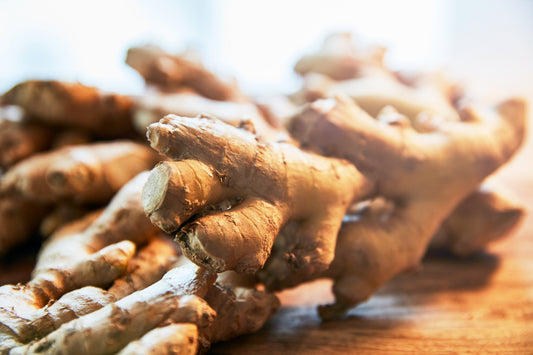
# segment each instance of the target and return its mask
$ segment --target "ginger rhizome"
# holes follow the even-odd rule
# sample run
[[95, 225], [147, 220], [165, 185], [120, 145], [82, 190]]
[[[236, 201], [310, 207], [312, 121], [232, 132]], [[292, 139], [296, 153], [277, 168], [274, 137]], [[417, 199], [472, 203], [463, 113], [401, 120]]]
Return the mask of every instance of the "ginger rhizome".
[[483, 187], [469, 195], [457, 206], [443, 223], [431, 241], [430, 247], [434, 249], [442, 249], [447, 250], [458, 256], [468, 256], [485, 249], [487, 245], [508, 235], [520, 222], [525, 214], [524, 208], [517, 202], [515, 198], [506, 194], [499, 189], [488, 186]]
[[431, 132], [419, 133], [406, 124], [398, 125], [375, 120], [346, 97], [338, 97], [313, 103], [291, 121], [289, 128], [292, 134], [302, 145], [322, 152], [327, 155], [346, 159], [355, 164], [365, 177], [375, 182], [376, 189], [375, 194], [394, 202], [394, 210], [385, 221], [363, 218], [344, 225], [338, 237], [335, 259], [325, 275], [334, 279], [335, 304], [321, 309], [321, 315], [326, 318], [337, 316], [352, 306], [365, 300], [386, 281], [399, 272], [417, 266], [431, 238], [444, 220], [460, 202], [477, 189], [482, 180], [507, 161], [519, 148], [524, 138], [525, 122], [525, 104], [522, 100], [511, 99], [489, 109], [468, 107], [461, 112], [462, 122], [443, 122]]
[[317, 53], [303, 57], [295, 66], [295, 71], [304, 76], [304, 83], [301, 90], [292, 97], [298, 102], [310, 102], [324, 98], [331, 98], [338, 94], [342, 94], [351, 98], [363, 109], [373, 116], [377, 116], [380, 111], [387, 106], [392, 106], [403, 115], [414, 118], [420, 115], [422, 119], [429, 117], [450, 120], [459, 120], [455, 107], [456, 102], [462, 97], [462, 91], [458, 84], [451, 82], [438, 73], [414, 75], [408, 75], [393, 72], [386, 68], [383, 62], [386, 50], [382, 47], [359, 48], [352, 40], [350, 35], [341, 33], [329, 36], [324, 42], [322, 49]]
[[[85, 286], [103, 287], [116, 280], [127, 271], [128, 263], [135, 254], [136, 244], [141, 245], [159, 233], [146, 217], [140, 203], [141, 189], [147, 177], [147, 172], [138, 176], [125, 186], [101, 214], [92, 214], [57, 231], [47, 242], [41, 251], [31, 279], [27, 284], [14, 286], [8, 285], [0, 287], [0, 329], [2, 329], [2, 336], [19, 341], [27, 341], [38, 335], [40, 330], [39, 325], [35, 326], [35, 330], [31, 330], [32, 324], [26, 321], [36, 315], [51, 301], [56, 300], [67, 293]], [[48, 314], [45, 308], [44, 314]]]
[[0, 184], [0, 190], [6, 194], [15, 194], [46, 202], [56, 202], [62, 199], [80, 202], [90, 202], [94, 203], [108, 201], [124, 184], [141, 171], [151, 168], [160, 158], [147, 147], [139, 144], [127, 141], [116, 141], [114, 142], [68, 147], [36, 155], [21, 162], [10, 169], [2, 178]]
[[[12, 166], [0, 179], [0, 220], [2, 227], [0, 231], [0, 255], [26, 240], [40, 228], [47, 236], [70, 218], [77, 218], [76, 210], [84, 210], [83, 205], [106, 204], [120, 188], [141, 171], [152, 168], [161, 158], [147, 146], [129, 141], [115, 141], [63, 147], [52, 151], [40, 153], [27, 158]], [[58, 216], [57, 207], [72, 204], [72, 214], [64, 213]], [[49, 218], [44, 217], [48, 211]]]
[[145, 132], [147, 126], [158, 121], [168, 114], [174, 114], [179, 116], [192, 117], [202, 114], [212, 115], [231, 125], [237, 126], [244, 120], [250, 121], [253, 125], [253, 130], [262, 137], [274, 140], [284, 133], [278, 128], [272, 126], [264, 117], [257, 107], [249, 100], [242, 100], [238, 102], [232, 101], [220, 101], [212, 100], [190, 92], [179, 92], [177, 93], [164, 93], [150, 94], [138, 100], [134, 114], [134, 122], [139, 131]]
[[150, 84], [156, 85], [164, 91], [174, 91], [182, 87], [190, 87], [201, 95], [209, 99], [222, 101], [229, 100], [234, 100], [242, 96], [235, 84], [226, 82], [222, 80], [213, 73], [207, 70], [198, 60], [186, 55], [174, 55], [167, 53], [159, 47], [152, 45], [147, 45], [140, 47], [134, 47], [129, 49], [127, 54], [126, 63], [134, 69]]
[[54, 353], [63, 352], [81, 354], [112, 354], [118, 351], [134, 340], [163, 323], [192, 323], [200, 327], [204, 327], [210, 324], [216, 314], [202, 298], [216, 279], [216, 275], [193, 265], [188, 268], [176, 268], [167, 273], [161, 280], [146, 288], [123, 298], [104, 307], [63, 325], [55, 331], [35, 342], [29, 344], [25, 347], [17, 347], [11, 352], [15, 354], [36, 353]]
[[[166, 347], [179, 346], [193, 355], [211, 343], [258, 330], [280, 305], [274, 295], [264, 291], [234, 286], [222, 279], [214, 285], [215, 274], [194, 266], [180, 255], [176, 244], [166, 237], [160, 237], [157, 229], [146, 216], [141, 204], [141, 191], [149, 173], [142, 173], [123, 187], [107, 208], [61, 228], [47, 241], [40, 254], [31, 281], [25, 285], [1, 286], [0, 319], [0, 353], [51, 353], [62, 351], [81, 353], [113, 353], [123, 348], [123, 353], [139, 353], [149, 350], [155, 353]], [[100, 337], [86, 335], [95, 331], [110, 335]], [[171, 336], [169, 329], [183, 332]], [[74, 328], [79, 332], [79, 336], [72, 338]], [[213, 321], [214, 314], [220, 315], [220, 319]], [[229, 328], [226, 321], [232, 324]]]
[[[310, 275], [327, 268], [333, 256], [334, 240], [347, 208], [356, 195], [365, 195], [370, 188], [352, 165], [345, 161], [306, 153], [291, 145], [282, 143], [270, 144], [262, 141], [251, 133], [205, 117], [187, 118], [170, 115], [148, 128], [148, 137], [152, 147], [175, 161], [161, 163], [152, 171], [143, 191], [143, 205], [152, 222], [168, 233], [174, 233], [185, 255], [197, 264], [216, 271], [235, 270], [241, 272], [254, 272], [263, 266], [278, 235], [288, 237], [280, 242], [292, 251], [293, 266], [303, 275]], [[284, 234], [286, 227], [293, 232]]]
[[32, 121], [65, 127], [75, 128], [88, 131], [98, 136], [116, 138], [129, 136], [133, 133], [132, 114], [133, 101], [128, 97], [115, 94], [104, 93], [93, 87], [86, 86], [79, 83], [71, 83], [56, 81], [48, 81], [30, 80], [17, 85], [1, 96], [0, 101], [1, 105], [15, 105], [21, 107], [26, 115], [30, 116]]
[[[352, 162], [358, 169], [339, 174], [338, 160], [325, 160], [288, 145], [262, 144], [250, 134], [205, 118], [190, 119], [170, 116], [149, 127], [148, 136], [153, 147], [178, 162], [164, 162], [153, 170], [143, 191], [143, 205], [152, 221], [168, 233], [174, 233], [186, 256], [199, 265], [215, 270], [258, 271], [258, 278], [270, 289], [283, 289], [325, 275], [335, 278], [336, 305], [321, 314], [325, 317], [335, 316], [367, 298], [388, 279], [399, 272], [417, 266], [431, 239], [441, 224], [461, 201], [474, 192], [482, 181], [509, 158], [520, 146], [524, 133], [524, 106], [520, 100], [506, 101], [493, 110], [468, 108], [462, 112], [463, 122], [444, 122], [433, 131], [421, 133], [410, 127], [407, 120], [400, 124], [393, 120], [376, 120], [344, 96], [311, 104], [290, 123], [291, 134], [305, 147]], [[385, 222], [362, 218], [360, 223], [346, 224], [338, 239], [332, 228], [322, 234], [315, 226], [327, 223], [322, 219], [331, 219], [334, 205], [338, 216], [344, 216], [349, 203], [380, 196], [393, 202], [394, 210]], [[316, 263], [317, 248], [323, 252], [344, 240], [350, 240], [337, 247], [338, 255], [327, 273], [321, 272], [329, 257], [318, 266], [308, 266], [308, 262]], [[335, 193], [330, 190], [330, 184], [320, 186], [319, 181], [340, 181], [312, 175], [322, 171], [318, 163], [330, 165], [329, 171], [340, 177], [352, 175], [347, 184], [337, 184]], [[295, 217], [299, 208], [314, 210], [312, 228], [306, 228], [301, 216]], [[291, 206], [293, 215], [279, 217], [272, 228], [272, 218], [278, 216], [283, 202]], [[256, 185], [239, 185], [244, 180], [262, 182]], [[277, 195], [290, 200], [278, 202]], [[290, 172], [296, 166], [299, 173]], [[310, 177], [313, 184], [304, 182]], [[302, 246], [309, 248], [302, 254]], [[258, 207], [264, 214], [256, 213]], [[382, 240], [389, 240], [384, 247]]]
[[134, 123], [139, 132], [144, 134], [147, 126], [158, 121], [167, 114], [174, 114], [179, 116], [192, 117], [199, 115], [212, 115], [232, 125], [237, 126], [244, 120], [250, 121], [255, 132], [264, 138], [275, 140], [283, 133], [275, 121], [267, 119], [250, 98], [243, 94], [234, 83], [227, 83], [214, 73], [209, 71], [195, 58], [191, 58], [191, 54], [172, 55], [155, 46], [133, 47], [128, 52], [126, 63], [139, 72], [148, 85], [155, 85], [159, 91], [152, 89], [144, 96], [136, 100], [133, 117]]

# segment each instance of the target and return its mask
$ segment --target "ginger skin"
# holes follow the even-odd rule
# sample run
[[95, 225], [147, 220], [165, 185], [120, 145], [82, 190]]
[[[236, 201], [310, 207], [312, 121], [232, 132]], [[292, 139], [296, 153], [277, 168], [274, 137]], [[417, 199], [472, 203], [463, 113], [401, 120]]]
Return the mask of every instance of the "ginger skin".
[[15, 354], [41, 353], [52, 354], [65, 353], [88, 354], [112, 354], [123, 348], [131, 341], [137, 339], [149, 331], [166, 322], [183, 323], [193, 323], [200, 327], [205, 327], [212, 323], [215, 313], [202, 298], [216, 279], [216, 275], [206, 270], [190, 264], [175, 268], [167, 273], [161, 280], [142, 290], [136, 292], [87, 315], [71, 321], [63, 325], [57, 330], [42, 338], [25, 346], [15, 348], [10, 353]]
[[419, 115], [458, 121], [459, 117], [455, 111], [455, 105], [462, 95], [462, 89], [455, 83], [451, 83], [438, 73], [428, 74], [409, 75], [395, 73], [386, 68], [383, 61], [386, 51], [384, 47], [358, 48], [349, 34], [339, 33], [327, 37], [320, 51], [314, 54], [304, 56], [295, 66], [295, 71], [304, 77], [304, 83], [302, 89], [292, 96], [296, 101], [301, 103], [314, 101], [318, 99], [331, 98], [339, 94], [345, 95], [356, 101], [358, 105], [372, 116], [376, 116], [386, 106], [392, 106], [398, 111], [411, 119], [415, 119]]
[[189, 323], [174, 323], [151, 330], [139, 339], [131, 342], [117, 354], [122, 355], [171, 355], [175, 354], [186, 355], [196, 355], [199, 349], [198, 328], [195, 324]]
[[[266, 144], [249, 132], [227, 125], [220, 121], [203, 117], [187, 118], [169, 115], [156, 124], [149, 126], [148, 138], [153, 148], [177, 161], [162, 163], [152, 170], [143, 191], [143, 205], [152, 222], [168, 233], [174, 233], [186, 257], [199, 265], [218, 272], [229, 270], [252, 273], [263, 266], [278, 235], [287, 237], [277, 242], [281, 254], [289, 247], [292, 254], [288, 267], [303, 278], [326, 269], [333, 258], [334, 241], [347, 207], [354, 198], [369, 194], [373, 187], [364, 180], [353, 166], [345, 161], [308, 154], [291, 145], [282, 143]], [[293, 233], [282, 233], [288, 226]]]
[[[36, 319], [40, 317], [49, 317], [50, 312], [44, 307], [49, 303], [74, 290], [87, 286], [104, 287], [115, 282], [110, 293], [115, 299], [145, 286], [161, 276], [161, 268], [176, 253], [175, 249], [166, 247], [160, 243], [157, 247], [161, 255], [149, 257], [152, 267], [135, 268], [141, 261], [146, 253], [153, 253], [148, 246], [139, 253], [139, 260], [131, 263], [137, 245], [142, 245], [158, 235], [159, 231], [144, 214], [141, 203], [141, 191], [148, 175], [146, 171], [124, 186], [102, 213], [95, 213], [62, 228], [49, 239], [41, 251], [30, 281], [24, 285], [5, 285], [0, 288], [0, 336], [5, 347], [0, 348], [0, 353], [13, 346], [12, 342], [22, 343], [43, 335], [44, 330], [39, 326], [39, 322], [28, 322], [28, 319]], [[115, 281], [126, 272], [129, 276], [126, 280]], [[72, 307], [83, 308], [73, 302]]]
[[294, 71], [303, 76], [310, 73], [316, 73], [325, 75], [335, 80], [344, 80], [371, 75], [371, 73], [378, 73], [385, 74], [389, 72], [384, 68], [383, 59], [386, 51], [384, 47], [376, 46], [365, 48], [360, 48], [356, 46], [350, 33], [337, 33], [329, 36], [324, 40], [322, 47], [319, 52], [302, 57], [295, 65]]
[[459, 204], [442, 224], [439, 230], [431, 241], [430, 248], [435, 249], [445, 249], [457, 256], [466, 257], [485, 249], [487, 245], [506, 236], [519, 225], [525, 214], [524, 208], [510, 197], [486, 187], [482, 186], [481, 190], [476, 191], [468, 196]]
[[16, 105], [22, 108], [33, 121], [86, 130], [102, 137], [125, 137], [134, 133], [131, 117], [133, 102], [129, 97], [104, 93], [93, 87], [86, 86], [79, 83], [71, 83], [56, 81], [29, 80], [16, 85], [4, 94], [0, 100], [3, 105]]
[[333, 278], [336, 303], [320, 309], [321, 316], [327, 319], [341, 315], [349, 308], [367, 299], [373, 292], [397, 273], [417, 266], [435, 232], [444, 220], [460, 202], [477, 189], [482, 180], [510, 158], [519, 148], [524, 138], [525, 124], [525, 103], [516, 99], [507, 100], [490, 110], [481, 110], [470, 107], [461, 112], [463, 122], [442, 122], [434, 131], [420, 134], [407, 125], [391, 125], [375, 120], [344, 96], [310, 104], [300, 115], [294, 117], [289, 126], [290, 133], [303, 145], [331, 156], [344, 158], [354, 163], [366, 177], [376, 182], [376, 194], [394, 202], [395, 209], [385, 222], [364, 217], [344, 225], [338, 237], [335, 258], [329, 270], [321, 276]]
[[145, 79], [147, 83], [156, 85], [165, 91], [174, 91], [182, 87], [190, 87], [203, 96], [209, 99], [223, 101], [238, 101], [243, 97], [236, 86], [225, 82], [209, 71], [200, 62], [189, 59], [182, 55], [174, 55], [167, 53], [159, 47], [151, 45], [147, 45], [142, 47], [133, 47], [128, 50], [126, 59], [126, 63], [140, 74]]
[[202, 114], [212, 115], [233, 126], [237, 126], [244, 120], [248, 120], [252, 123], [257, 134], [266, 139], [270, 139], [274, 140], [281, 134], [281, 130], [275, 128], [268, 123], [255, 105], [251, 102], [246, 102], [218, 101], [206, 98], [194, 93], [186, 92], [163, 94], [160, 93], [148, 95], [138, 100], [135, 110], [134, 117], [134, 121], [135, 125], [139, 131], [146, 132], [146, 127], [153, 123], [157, 122], [163, 117], [168, 114], [174, 114], [178, 116], [193, 117]]
[[[383, 196], [394, 201], [398, 207], [395, 211], [415, 226], [424, 222], [425, 234], [413, 233], [398, 264], [401, 270], [417, 265], [431, 237], [457, 204], [478, 186], [483, 179], [513, 154], [522, 140], [523, 126], [520, 102], [511, 101], [501, 106], [502, 110], [510, 112], [494, 122], [484, 122], [473, 109], [465, 111], [466, 122], [447, 122], [434, 132], [418, 133], [409, 126], [375, 120], [345, 97], [314, 103], [290, 123], [291, 132], [304, 146], [351, 161], [360, 171], [353, 172], [348, 186], [341, 181], [334, 192], [316, 183], [322, 181], [332, 182], [335, 177], [325, 175], [313, 177], [313, 186], [301, 181], [304, 171], [317, 171], [314, 159], [292, 146], [260, 144], [253, 136], [209, 119], [191, 119], [169, 116], [149, 127], [148, 137], [153, 147], [178, 162], [163, 162], [152, 171], [143, 192], [143, 206], [153, 222], [168, 233], [174, 233], [186, 256], [196, 263], [216, 271], [233, 270], [240, 272], [254, 272], [264, 265], [257, 275], [267, 287], [275, 290], [290, 287], [321, 275], [329, 257], [328, 245], [334, 245], [336, 237], [329, 228], [324, 234], [314, 226], [322, 224], [317, 219], [330, 219], [343, 216], [349, 203], [372, 196]], [[318, 206], [328, 206], [328, 211], [313, 211], [313, 227], [307, 230], [301, 224], [300, 208], [308, 213], [310, 204], [314, 209]], [[279, 215], [279, 200], [290, 197], [292, 216]], [[462, 161], [470, 181], [458, 180], [452, 168]], [[481, 162], [468, 166], [465, 149], [476, 153]], [[364, 299], [379, 285], [389, 279], [390, 274], [366, 288]], [[241, 183], [244, 176], [253, 181], [264, 181], [259, 187]], [[261, 197], [260, 212], [246, 201], [253, 196], [255, 205]], [[316, 249], [328, 252], [328, 258], [317, 260]], [[261, 228], [243, 223], [243, 215]], [[496, 140], [496, 130], [507, 133]], [[490, 138], [491, 143], [478, 139], [485, 135]], [[332, 207], [342, 201], [334, 216]], [[262, 234], [254, 233], [253, 228], [263, 230]], [[372, 233], [376, 234], [376, 226], [372, 224]], [[431, 216], [424, 215], [428, 211], [433, 211]], [[233, 143], [223, 148], [228, 140]], [[298, 173], [291, 172], [296, 165]], [[316, 253], [311, 255], [309, 245]], [[330, 166], [336, 162], [326, 160]], [[302, 246], [309, 248], [302, 253]]]
[[115, 142], [98, 143], [62, 148], [54, 151], [38, 154], [24, 160], [12, 167], [0, 180], [0, 191], [4, 194], [18, 195], [44, 202], [57, 202], [65, 200], [81, 203], [101, 203], [106, 202], [126, 183], [141, 171], [152, 168], [155, 163], [161, 159], [157, 154], [144, 145], [128, 141], [113, 141]]
[[[236, 286], [233, 282], [234, 278], [220, 277], [214, 285], [215, 274], [204, 269], [199, 268], [183, 257], [179, 257], [174, 267], [160, 279], [145, 289], [138, 290], [122, 298], [109, 292], [93, 287], [86, 287], [67, 294], [45, 309], [49, 318], [41, 317], [32, 323], [43, 324], [42, 320], [51, 319], [57, 323], [52, 327], [48, 326], [35, 336], [36, 340], [25, 344], [12, 342], [11, 347], [3, 350], [11, 350], [11, 354], [75, 352], [81, 354], [110, 354], [119, 351], [120, 354], [144, 354], [175, 353], [194, 354], [207, 350], [211, 343], [228, 339], [258, 330], [279, 307], [279, 302], [273, 293], [248, 287]], [[86, 299], [84, 303], [79, 297], [84, 295]]]

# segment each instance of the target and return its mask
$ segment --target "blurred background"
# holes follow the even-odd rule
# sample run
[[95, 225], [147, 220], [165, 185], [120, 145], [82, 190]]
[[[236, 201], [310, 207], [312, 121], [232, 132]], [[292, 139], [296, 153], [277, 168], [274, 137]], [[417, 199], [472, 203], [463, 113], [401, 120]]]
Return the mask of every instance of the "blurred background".
[[141, 77], [124, 64], [126, 50], [131, 46], [150, 42], [161, 46], [168, 51], [177, 52], [191, 47], [197, 50], [208, 67], [235, 76], [245, 91], [254, 94], [290, 92], [298, 87], [298, 78], [292, 73], [292, 66], [301, 55], [316, 50], [326, 35], [334, 31], [353, 31], [362, 43], [382, 44], [390, 48], [386, 60], [395, 69], [444, 69], [467, 84], [477, 95], [489, 98], [516, 95], [533, 97], [533, 1], [461, 0], [354, 1], [328, 0], [283, 1], [209, 0], [184, 1], [98, 0], [83, 2], [64, 0], [0, 0], [0, 91], [5, 91], [18, 82], [30, 78], [53, 78], [78, 81], [108, 90], [131, 94], [141, 93], [144, 86]]

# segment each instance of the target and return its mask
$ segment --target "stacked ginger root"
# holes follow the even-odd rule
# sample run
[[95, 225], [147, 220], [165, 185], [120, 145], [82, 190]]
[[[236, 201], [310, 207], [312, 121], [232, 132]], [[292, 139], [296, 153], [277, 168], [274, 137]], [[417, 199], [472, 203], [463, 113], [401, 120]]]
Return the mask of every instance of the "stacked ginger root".
[[[185, 255], [196, 264], [215, 271], [233, 270], [255, 274], [257, 280], [271, 290], [279, 290], [321, 277], [333, 277], [336, 303], [319, 309], [323, 318], [338, 317], [351, 307], [365, 300], [384, 283], [399, 272], [418, 266], [434, 235], [434, 245], [447, 247], [457, 254], [468, 255], [509, 231], [520, 220], [521, 209], [497, 193], [478, 190], [482, 182], [517, 151], [524, 139], [525, 121], [525, 103], [518, 99], [511, 99], [491, 108], [461, 105], [457, 87], [431, 76], [412, 77], [387, 71], [375, 51], [367, 58], [357, 58], [342, 36], [330, 39], [329, 51], [313, 58], [300, 70], [332, 75], [326, 84], [303, 88], [294, 98], [314, 100], [286, 122], [292, 137], [305, 149], [331, 158], [327, 160], [284, 143], [271, 143], [208, 118], [192, 119], [170, 115], [148, 128], [148, 138], [154, 148], [176, 162], [165, 162], [152, 171], [143, 194], [143, 204], [152, 221], [166, 232], [174, 234]], [[336, 67], [350, 63], [356, 70], [335, 85]], [[481, 222], [469, 224], [460, 221], [465, 210]], [[356, 210], [352, 218], [345, 218], [352, 205], [367, 205]]]
[[[7, 206], [0, 215], [4, 229], [0, 235], [0, 255], [8, 254], [37, 230], [45, 239], [30, 280], [25, 284], [0, 286], [0, 353], [115, 353], [180, 352], [193, 354], [207, 348], [211, 342], [224, 340], [258, 329], [280, 305], [273, 293], [235, 284], [239, 276], [225, 275], [217, 278], [216, 273], [196, 267], [182, 256], [178, 246], [151, 224], [141, 205], [141, 191], [150, 168], [165, 158], [150, 148], [142, 137], [145, 127], [137, 131], [139, 112], [153, 109], [142, 99], [106, 93], [84, 85], [50, 81], [28, 81], [17, 85], [2, 96], [1, 101], [6, 116], [22, 113], [22, 117], [8, 117], [4, 122], [16, 135], [6, 133], [0, 140], [6, 146], [4, 172], [0, 182], [0, 193]], [[234, 122], [241, 118], [253, 121], [263, 116], [242, 94], [237, 94], [248, 112], [252, 106], [256, 118], [236, 112]], [[220, 100], [211, 105], [217, 110], [240, 104]], [[35, 144], [35, 131], [47, 134], [46, 143]], [[197, 75], [201, 65], [191, 61], [189, 70]], [[164, 98], [169, 93], [162, 86], [161, 93], [151, 96]], [[219, 81], [229, 91], [238, 92], [233, 86]], [[195, 101], [186, 109], [202, 110]], [[87, 338], [84, 330], [101, 334]], [[15, 209], [11, 206], [20, 200], [26, 202]], [[199, 74], [215, 77], [204, 68]], [[193, 91], [183, 86], [177, 93]], [[205, 93], [200, 87], [194, 86], [195, 90]], [[243, 125], [254, 127], [247, 120]], [[74, 330], [79, 337], [71, 337]]]
[[[26, 284], [0, 287], [0, 353], [195, 353], [206, 349], [211, 343], [259, 329], [280, 306], [273, 292], [322, 277], [333, 278], [336, 303], [318, 309], [324, 319], [336, 317], [366, 299], [395, 274], [417, 266], [430, 243], [465, 256], [508, 233], [523, 215], [520, 207], [500, 193], [479, 188], [484, 179], [511, 157], [523, 141], [525, 109], [521, 100], [508, 100], [493, 108], [459, 107], [457, 87], [430, 76], [409, 77], [388, 71], [382, 64], [383, 50], [377, 49], [364, 52], [354, 50], [345, 35], [329, 38], [322, 53], [301, 59], [295, 70], [308, 76], [302, 90], [294, 95], [288, 110], [258, 108], [233, 85], [220, 80], [191, 57], [170, 55], [153, 46], [130, 49], [127, 62], [160, 92], [138, 99], [103, 94], [75, 93], [76, 85], [53, 82], [26, 82], [6, 93], [1, 102], [21, 106], [27, 116], [44, 121], [44, 130], [61, 125], [70, 129], [66, 112], [77, 113], [78, 130], [101, 141], [87, 145], [69, 146], [23, 159], [19, 164], [8, 163], [0, 185], [3, 201], [21, 199], [46, 212], [66, 201], [72, 206], [108, 206], [69, 224], [48, 222], [55, 226], [42, 247], [31, 280]], [[96, 114], [104, 120], [122, 118], [120, 106], [129, 112], [124, 131], [97, 131], [86, 118]], [[104, 142], [116, 138], [135, 138], [134, 127], [142, 131], [148, 123], [148, 142], [161, 156], [136, 141]], [[284, 122], [294, 142], [276, 142], [271, 139], [289, 136], [272, 122]], [[59, 146], [53, 137], [37, 151]], [[273, 118], [269, 113], [282, 111], [288, 115]], [[21, 125], [33, 125], [41, 121], [31, 118]], [[139, 173], [161, 160], [150, 173]], [[175, 237], [176, 245], [160, 230]], [[204, 111], [211, 115], [189, 118]]]

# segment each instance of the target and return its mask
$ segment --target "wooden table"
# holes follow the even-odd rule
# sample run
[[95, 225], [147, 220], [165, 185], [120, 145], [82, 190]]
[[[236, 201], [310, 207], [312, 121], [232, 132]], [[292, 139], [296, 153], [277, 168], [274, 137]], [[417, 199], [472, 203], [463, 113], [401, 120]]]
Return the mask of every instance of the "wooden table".
[[[259, 332], [227, 342], [213, 345], [210, 354], [350, 354], [453, 354], [476, 353], [483, 354], [533, 354], [533, 217], [529, 212], [520, 227], [511, 237], [489, 248], [487, 253], [465, 260], [443, 255], [427, 255], [420, 270], [411, 274], [398, 276], [367, 302], [351, 310], [346, 319], [322, 323], [318, 317], [315, 309], [316, 305], [331, 302], [333, 298], [328, 281], [320, 281], [280, 294], [282, 308]], [[515, 159], [495, 177], [517, 194], [528, 210], [533, 212], [533, 144], [530, 140]]]

